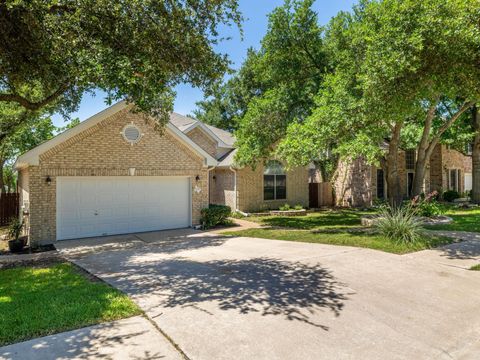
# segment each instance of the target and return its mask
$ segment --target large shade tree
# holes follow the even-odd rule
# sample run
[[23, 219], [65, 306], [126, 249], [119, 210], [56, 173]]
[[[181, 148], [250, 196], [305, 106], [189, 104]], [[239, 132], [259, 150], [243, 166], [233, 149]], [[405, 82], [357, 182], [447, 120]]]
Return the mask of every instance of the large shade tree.
[[474, 106], [472, 113], [472, 125], [474, 132], [474, 136], [472, 150], [472, 201], [480, 205], [480, 112], [477, 106]]
[[132, 0], [112, 1], [105, 0], [0, 0], [0, 102], [17, 105], [28, 111], [37, 111], [55, 103], [57, 111], [68, 113], [76, 109], [83, 93], [100, 88], [108, 93], [107, 101], [114, 101], [125, 97], [135, 103], [139, 109], [157, 116], [160, 123], [166, 123], [174, 95], [172, 89], [177, 83], [188, 82], [196, 86], [208, 85], [222, 76], [228, 65], [226, 56], [215, 52], [213, 46], [221, 40], [217, 30], [220, 25], [240, 24], [241, 16], [238, 11], [237, 0], [173, 0], [169, 1], [147, 0], [142, 1]]
[[239, 126], [236, 132], [238, 151], [235, 159], [240, 165], [254, 165], [259, 161], [272, 155], [277, 142], [283, 138], [289, 123], [296, 121], [302, 121], [310, 115], [314, 106], [314, 97], [321, 85], [325, 74], [328, 70], [328, 62], [323, 43], [323, 29], [319, 26], [317, 15], [312, 9], [313, 0], [299, 0], [297, 1], [286, 1], [284, 5], [275, 9], [269, 16], [269, 24], [267, 33], [262, 40], [257, 60], [254, 66], [254, 72], [262, 87], [258, 92], [249, 102], [244, 116], [239, 119]]
[[287, 0], [284, 5], [278, 7], [269, 15], [268, 30], [261, 42], [261, 48], [257, 51], [250, 49], [242, 66], [227, 82], [215, 88], [204, 101], [198, 103], [198, 109], [194, 114], [201, 120], [224, 128], [236, 130], [238, 152], [236, 158], [237, 163], [243, 165], [254, 165], [271, 155], [275, 144], [283, 137], [290, 122], [307, 118], [310, 114], [314, 105], [314, 96], [318, 91], [328, 68], [327, 58], [323, 46], [322, 29], [318, 24], [317, 14], [312, 10], [313, 0]]
[[263, 92], [266, 85], [261, 78], [256, 75], [256, 65], [260, 56], [256, 51], [248, 48], [246, 59], [239, 70], [233, 74], [231, 78], [224, 82], [217, 82], [205, 90], [205, 99], [196, 103], [197, 107], [194, 111], [195, 117], [206, 123], [232, 132], [238, 128], [239, 121], [245, 114], [251, 99], [257, 96]]
[[352, 158], [364, 155], [370, 162], [379, 161], [387, 171], [387, 180], [392, 203], [397, 204], [401, 201], [401, 191], [399, 181], [398, 154], [405, 129], [419, 128], [416, 145], [417, 155], [413, 193], [420, 193], [430, 155], [445, 133], [472, 105], [479, 98], [480, 82], [479, 64], [480, 54], [480, 30], [478, 23], [480, 12], [480, 2], [473, 0], [426, 0], [421, 2], [413, 0], [398, 1], [394, 0], [365, 0], [355, 7], [353, 14], [341, 14], [331, 22], [328, 35], [335, 66], [333, 74], [327, 77], [324, 86], [317, 96], [317, 108], [305, 123], [291, 125], [287, 137], [279, 149], [279, 153], [293, 161], [305, 160], [322, 148], [331, 147], [342, 156]]

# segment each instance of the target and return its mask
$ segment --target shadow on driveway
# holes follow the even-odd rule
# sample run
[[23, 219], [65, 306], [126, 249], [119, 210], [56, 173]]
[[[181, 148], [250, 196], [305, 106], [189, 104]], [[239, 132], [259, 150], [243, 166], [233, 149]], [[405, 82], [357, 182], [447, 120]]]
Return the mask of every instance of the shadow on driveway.
[[330, 272], [319, 265], [312, 266], [297, 262], [282, 261], [275, 259], [262, 257], [248, 260], [218, 260], [199, 262], [176, 258], [147, 263], [131, 262], [126, 259], [119, 266], [118, 273], [114, 274], [114, 278], [108, 276], [108, 281], [133, 297], [148, 297], [148, 303], [153, 305], [146, 309], [147, 312], [157, 308], [197, 307], [203, 303], [213, 303], [221, 310], [237, 310], [240, 314], [259, 313], [264, 316], [269, 315], [282, 316], [288, 320], [301, 321], [328, 331], [326, 326], [311, 321], [310, 317], [317, 311], [328, 309], [338, 316], [343, 308], [347, 296], [344, 285], [337, 282]]
[[41, 359], [45, 360], [56, 359], [116, 359], [120, 357], [138, 360], [165, 359], [181, 359], [180, 355], [162, 335], [143, 317], [135, 317], [127, 319], [106, 323], [71, 331], [48, 336], [0, 348], [0, 360], [20, 360]]

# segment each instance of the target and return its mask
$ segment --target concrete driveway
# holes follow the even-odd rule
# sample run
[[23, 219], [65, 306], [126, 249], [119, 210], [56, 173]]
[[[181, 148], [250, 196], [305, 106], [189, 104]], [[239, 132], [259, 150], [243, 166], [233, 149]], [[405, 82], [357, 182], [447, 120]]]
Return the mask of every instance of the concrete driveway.
[[69, 242], [65, 252], [78, 264], [131, 296], [165, 335], [190, 359], [448, 359], [478, 359], [480, 352], [480, 273], [465, 270], [480, 259], [480, 241], [473, 240], [441, 249], [400, 256], [366, 249], [248, 238], [229, 238], [221, 235], [191, 232], [167, 238], [160, 232], [122, 238], [127, 246], [101, 246], [94, 252], [76, 251], [75, 242]]

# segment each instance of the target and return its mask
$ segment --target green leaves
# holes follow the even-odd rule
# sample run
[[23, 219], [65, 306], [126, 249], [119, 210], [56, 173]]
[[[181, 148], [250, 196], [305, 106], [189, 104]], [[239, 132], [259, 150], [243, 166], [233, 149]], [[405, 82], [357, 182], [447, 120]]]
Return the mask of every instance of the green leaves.
[[[54, 103], [66, 113], [75, 110], [84, 92], [98, 87], [109, 93], [108, 100], [115, 101], [126, 97], [137, 104], [140, 110], [159, 116], [161, 124], [166, 121], [166, 113], [171, 110], [173, 97], [172, 89], [177, 83], [188, 82], [196, 86], [206, 86], [222, 77], [228, 65], [227, 57], [215, 52], [211, 46], [219, 41], [218, 26], [224, 24], [240, 24], [241, 18], [236, 0], [220, 0], [212, 1], [194, 0], [188, 1], [126, 0], [115, 2], [104, 0], [16, 1], [8, 0], [0, 2], [0, 102], [14, 102], [31, 111], [40, 109], [47, 104]], [[36, 94], [31, 90], [35, 88], [41, 89]]]

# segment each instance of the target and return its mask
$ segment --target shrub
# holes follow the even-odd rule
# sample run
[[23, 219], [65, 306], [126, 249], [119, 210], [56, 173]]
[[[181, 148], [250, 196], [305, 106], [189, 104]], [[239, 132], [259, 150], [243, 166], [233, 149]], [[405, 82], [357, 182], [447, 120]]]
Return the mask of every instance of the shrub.
[[232, 212], [230, 216], [230, 217], [238, 219], [241, 219], [246, 217], [245, 215], [238, 211], [234, 212]]
[[437, 216], [443, 214], [445, 211], [444, 207], [439, 203], [435, 200], [433, 200], [429, 202], [422, 201], [418, 206], [418, 213], [420, 216], [429, 217]]
[[460, 193], [459, 195], [458, 191], [452, 190], [448, 190], [443, 193], [443, 199], [446, 201], [451, 202], [455, 200], [456, 199], [460, 198]]
[[201, 209], [201, 225], [203, 229], [208, 229], [222, 224], [226, 224], [228, 218], [231, 214], [231, 209], [229, 206], [221, 205], [215, 205], [211, 204], [208, 208]]
[[303, 210], [304, 209], [302, 205], [298, 204], [296, 205], [295, 205], [293, 209], [296, 210]]
[[279, 210], [282, 211], [286, 211], [291, 210], [291, 206], [290, 205], [286, 203], [287, 204], [283, 204], [285, 205], [279, 207]]
[[434, 191], [426, 195], [424, 194], [417, 196], [412, 200], [411, 204], [414, 208], [416, 212], [419, 216], [429, 217], [436, 216], [443, 214], [445, 211], [444, 207], [437, 202], [438, 195], [438, 191]]
[[9, 225], [8, 230], [8, 234], [9, 238], [14, 240], [18, 240], [23, 230], [23, 226], [24, 226], [23, 220], [21, 220], [17, 217], [13, 217]]
[[379, 217], [376, 223], [376, 227], [380, 234], [391, 240], [404, 243], [414, 243], [418, 241], [422, 234], [423, 229], [422, 228], [421, 223], [416, 217], [416, 212], [412, 206], [408, 205], [406, 206], [396, 208], [388, 207], [382, 209]]

